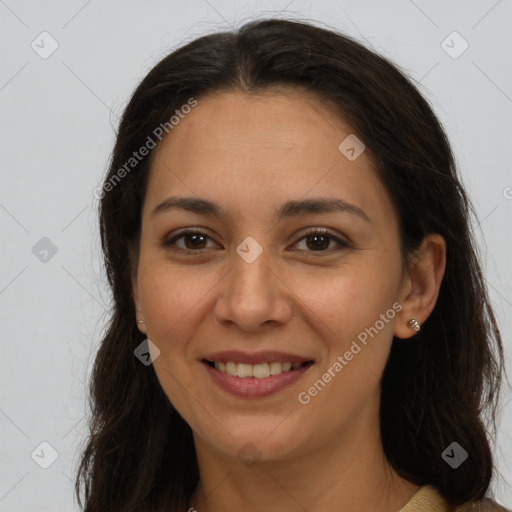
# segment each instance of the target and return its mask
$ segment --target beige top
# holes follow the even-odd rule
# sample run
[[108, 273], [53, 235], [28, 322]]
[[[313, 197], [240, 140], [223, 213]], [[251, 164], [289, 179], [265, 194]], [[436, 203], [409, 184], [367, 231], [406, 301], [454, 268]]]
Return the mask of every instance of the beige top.
[[438, 491], [437, 489], [429, 485], [425, 485], [420, 488], [406, 505], [397, 512], [489, 512], [511, 512], [488, 498], [484, 499], [479, 502], [465, 504], [455, 508], [451, 507], [448, 503]]

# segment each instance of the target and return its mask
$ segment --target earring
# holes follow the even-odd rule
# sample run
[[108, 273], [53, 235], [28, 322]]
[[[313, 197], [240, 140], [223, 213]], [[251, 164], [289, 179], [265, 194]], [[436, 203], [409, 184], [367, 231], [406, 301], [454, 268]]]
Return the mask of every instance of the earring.
[[409, 322], [410, 325], [413, 330], [417, 332], [420, 331], [420, 325], [416, 319], [412, 318]]
[[146, 322], [143, 320], [139, 320], [138, 323], [141, 324]]

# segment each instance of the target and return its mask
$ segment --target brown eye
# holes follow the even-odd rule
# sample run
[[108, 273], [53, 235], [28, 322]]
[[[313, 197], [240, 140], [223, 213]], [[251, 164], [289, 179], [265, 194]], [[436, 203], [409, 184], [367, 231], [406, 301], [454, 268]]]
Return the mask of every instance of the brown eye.
[[[206, 234], [200, 231], [187, 230], [180, 233], [169, 240], [165, 240], [162, 245], [167, 248], [172, 248], [180, 252], [187, 252], [191, 253], [200, 252], [206, 249], [205, 245], [210, 237]], [[184, 246], [180, 246], [175, 242], [183, 238]]]
[[336, 245], [333, 250], [338, 250], [350, 247], [349, 243], [336, 236], [325, 229], [320, 230], [314, 230], [307, 233], [299, 241], [305, 240], [306, 249], [298, 249], [301, 250], [306, 250], [306, 252], [328, 252], [329, 246], [333, 241]]
[[[296, 244], [305, 241], [305, 248], [299, 250], [304, 252], [317, 253], [328, 253], [351, 247], [349, 243], [325, 229], [317, 229], [306, 233]], [[169, 240], [165, 240], [162, 244], [165, 248], [170, 248], [178, 252], [193, 254], [202, 252], [209, 247], [205, 246], [210, 238], [205, 232], [193, 230], [186, 230], [181, 232]], [[180, 245], [176, 242], [182, 239], [184, 244]]]
[[[198, 249], [203, 249], [204, 247], [205, 241], [207, 237], [201, 234], [193, 233], [189, 234], [182, 235], [183, 241], [184, 239], [186, 247], [193, 250]], [[189, 247], [187, 244], [187, 240], [189, 241], [190, 245]]]

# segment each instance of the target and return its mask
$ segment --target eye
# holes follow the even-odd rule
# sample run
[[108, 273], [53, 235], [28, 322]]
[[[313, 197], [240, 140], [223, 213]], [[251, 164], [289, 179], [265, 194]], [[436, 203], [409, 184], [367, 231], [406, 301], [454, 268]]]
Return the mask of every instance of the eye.
[[[295, 245], [305, 241], [306, 249], [297, 249], [301, 251], [322, 253], [336, 251], [351, 247], [350, 243], [335, 235], [325, 228], [309, 230]], [[172, 238], [162, 242], [162, 246], [179, 252], [191, 254], [198, 254], [202, 252], [206, 249], [207, 242], [210, 238], [204, 231], [187, 229], [182, 231]], [[184, 247], [177, 244], [183, 238]], [[329, 247], [333, 241], [336, 247]], [[214, 248], [219, 246], [214, 243]], [[294, 247], [293, 251], [298, 250]]]
[[[308, 232], [296, 243], [298, 244], [304, 240], [307, 248], [306, 252], [332, 252], [325, 249], [329, 249], [330, 242], [334, 242], [338, 245], [334, 249], [335, 251], [351, 247], [351, 246], [348, 242], [333, 234], [328, 229], [323, 228], [321, 229], [315, 229]], [[311, 240], [311, 244], [307, 242]], [[307, 250], [312, 248], [314, 250]]]
[[[205, 248], [206, 240], [210, 238], [208, 235], [201, 231], [197, 230], [185, 230], [168, 240], [164, 240], [162, 245], [167, 248], [171, 248], [179, 252], [192, 253], [201, 253]], [[176, 244], [176, 240], [184, 239], [185, 247], [181, 247]]]

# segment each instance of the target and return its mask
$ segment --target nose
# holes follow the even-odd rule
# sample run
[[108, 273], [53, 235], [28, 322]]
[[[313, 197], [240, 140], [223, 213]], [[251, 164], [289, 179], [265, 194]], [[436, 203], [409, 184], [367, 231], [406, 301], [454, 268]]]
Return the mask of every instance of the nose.
[[234, 255], [231, 269], [222, 281], [220, 291], [214, 307], [215, 320], [223, 324], [235, 324], [242, 330], [255, 332], [272, 323], [279, 324], [285, 324], [293, 315], [293, 294], [280, 276], [276, 265], [272, 265], [270, 252], [264, 249], [262, 253], [253, 261], [249, 263], [236, 253]]

